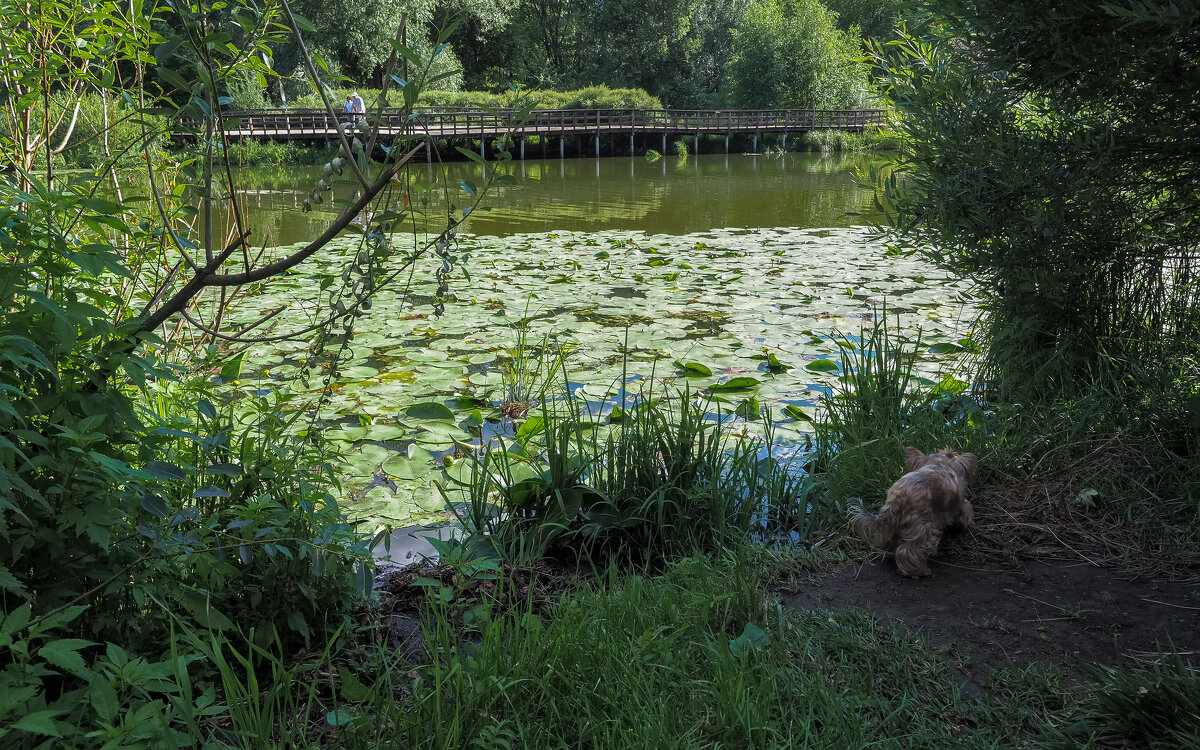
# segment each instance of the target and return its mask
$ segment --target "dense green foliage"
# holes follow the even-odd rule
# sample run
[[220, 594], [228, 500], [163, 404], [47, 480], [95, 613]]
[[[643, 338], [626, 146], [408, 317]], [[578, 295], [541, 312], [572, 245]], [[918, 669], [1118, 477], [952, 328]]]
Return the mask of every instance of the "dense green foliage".
[[[435, 3], [424, 0], [338, 0], [329, 4], [297, 0], [295, 9], [309, 18], [321, 33], [310, 43], [319, 58], [337, 72], [364, 85], [378, 83], [403, 11], [407, 15], [406, 39], [418, 56], [431, 52], [434, 25], [452, 17], [457, 25], [434, 71], [442, 77], [436, 88], [450, 90], [504, 91], [513, 83], [533, 89], [568, 89], [602, 85], [643, 89], [672, 108], [742, 106], [746, 95], [729, 97], [735, 59], [756, 53], [764, 44], [775, 58], [774, 71], [788, 82], [765, 106], [861, 106], [865, 93], [864, 68], [852, 61], [860, 57], [859, 26], [873, 35], [886, 36], [897, 14], [893, 2], [876, 7], [844, 2], [847, 21], [837, 28], [838, 16], [818, 0], [706, 0], [690, 3], [679, 0], [622, 0], [593, 4], [548, 0], [481, 0]], [[278, 104], [282, 90], [290, 102], [306, 94], [307, 86], [297, 48], [289, 42], [273, 44], [272, 66], [286, 77], [266, 90], [266, 101]], [[249, 89], [230, 90], [236, 105], [254, 106], [264, 92]], [[791, 84], [798, 84], [802, 91], [784, 96]], [[764, 20], [783, 14], [786, 24]], [[828, 95], [818, 93], [826, 85], [836, 89]]]
[[[630, 109], [662, 109], [662, 102], [640, 89], [611, 89], [602, 85], [567, 91], [542, 90], [494, 93], [483, 91], [460, 91], [438, 90], [423, 91], [417, 101], [417, 106], [434, 108], [481, 107], [513, 109], [525, 106], [534, 106], [541, 109]], [[379, 89], [338, 87], [331, 89], [331, 98], [339, 102], [356, 90], [369, 105], [379, 100]], [[315, 94], [308, 94], [289, 103], [290, 107], [323, 107], [320, 97]]]
[[991, 400], [1021, 408], [1040, 453], [1055, 443], [1123, 435], [1154, 466], [1152, 491], [1168, 510], [1195, 521], [1200, 500], [1196, 455], [1200, 442], [1200, 250], [1195, 229], [1200, 217], [1200, 195], [1194, 190], [1200, 163], [1192, 146], [1200, 132], [1192, 111], [1200, 95], [1196, 50], [1200, 8], [1121, 7], [1072, 1], [1047, 14], [1032, 3], [948, 1], [936, 5], [937, 24], [919, 26], [881, 51], [892, 95], [905, 112], [903, 178], [893, 175], [885, 184], [897, 228], [930, 245], [937, 260], [979, 281], [987, 302], [985, 360], [978, 378]]
[[817, 0], [769, 0], [753, 6], [747, 13], [742, 25], [733, 32], [734, 53], [728, 67], [729, 101], [733, 106], [746, 109], [805, 108], [846, 109], [868, 106], [870, 97], [866, 65], [856, 61], [861, 55], [858, 37], [836, 29], [834, 15]]
[[837, 17], [838, 28], [848, 32], [856, 28], [864, 39], [884, 41], [891, 37], [896, 26], [902, 17], [907, 4], [906, 0], [826, 0], [825, 4]]
[[[217, 139], [181, 165], [170, 164], [156, 141], [184, 115], [207, 122], [212, 129], [234, 81], [260, 73], [266, 42], [283, 31], [251, 6], [80, 5], [52, 2], [6, 9], [0, 97], [5, 115], [0, 144], [6, 162], [0, 194], [0, 519], [0, 737], [5, 747], [189, 744], [214, 708], [216, 665], [197, 652], [194, 633], [209, 631], [294, 652], [310, 644], [332, 644], [372, 584], [370, 542], [349, 525], [335, 500], [331, 452], [316, 439], [300, 440], [298, 422], [308, 417], [290, 388], [241, 395], [229, 385], [238, 378], [240, 361], [195, 335], [158, 323], [186, 309], [184, 320], [202, 330], [220, 324], [226, 293], [201, 301], [205, 284], [218, 283], [237, 245], [221, 250], [212, 231], [202, 232], [222, 195], [215, 187]], [[97, 183], [121, 184], [113, 170], [122, 154], [139, 154], [150, 196], [97, 198]], [[102, 143], [91, 173], [68, 180], [54, 174], [60, 157]], [[177, 108], [144, 75], [152, 63], [154, 77], [186, 96]], [[318, 342], [347, 314], [340, 297], [329, 320], [313, 329]], [[242, 48], [225, 32], [204, 32], [214, 20], [241, 28]], [[262, 268], [245, 252], [234, 263], [251, 278]], [[358, 277], [346, 289], [370, 288]]]
[[583, 403], [564, 393], [545, 403], [540, 414], [523, 423], [511, 444], [506, 441], [461, 466], [454, 475], [465, 488], [448, 494], [466, 528], [475, 531], [465, 543], [474, 549], [485, 549], [509, 562], [529, 563], [547, 556], [600, 559], [613, 555], [651, 565], [684, 554], [714, 552], [755, 532], [806, 532], [810, 518], [800, 506], [799, 481], [782, 462], [757, 456], [766, 447], [758, 440], [726, 438], [717, 422], [705, 419], [707, 409], [686, 396], [667, 402], [661, 394], [645, 393], [637, 406], [610, 414], [609, 424], [599, 424]]

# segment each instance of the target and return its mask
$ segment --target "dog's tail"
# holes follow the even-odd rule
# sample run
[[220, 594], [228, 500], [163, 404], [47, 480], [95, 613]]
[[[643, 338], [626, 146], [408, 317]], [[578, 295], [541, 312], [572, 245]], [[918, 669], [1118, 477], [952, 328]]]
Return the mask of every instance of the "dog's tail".
[[881, 549], [887, 548], [897, 534], [896, 520], [890, 510], [886, 507], [878, 514], [871, 514], [865, 508], [862, 500], [856, 497], [852, 497], [847, 499], [851, 524], [857, 536], [876, 548]]

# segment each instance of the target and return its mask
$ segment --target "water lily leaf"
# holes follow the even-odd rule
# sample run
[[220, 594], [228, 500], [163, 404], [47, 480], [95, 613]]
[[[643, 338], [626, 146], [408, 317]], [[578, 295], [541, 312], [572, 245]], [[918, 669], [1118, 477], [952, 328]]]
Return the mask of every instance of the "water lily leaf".
[[394, 454], [382, 462], [382, 467], [385, 472], [400, 479], [409, 480], [417, 480], [427, 476], [434, 470], [428, 460], [416, 460], [400, 454]]
[[750, 421], [756, 420], [760, 418], [761, 405], [757, 397], [742, 400], [735, 409], [735, 415]]
[[708, 389], [713, 392], [720, 392], [742, 390], [753, 388], [759, 385], [760, 381], [755, 378], [747, 376], [739, 376], [723, 382], [711, 384]]
[[409, 406], [405, 413], [408, 417], [420, 420], [454, 420], [454, 412], [448, 407], [441, 403], [435, 402], [425, 402]]
[[805, 365], [805, 369], [814, 373], [831, 373], [841, 370], [838, 364], [830, 360], [822, 358], [812, 361]]
[[792, 404], [788, 404], [783, 407], [783, 414], [794, 419], [807, 422], [813, 422], [812, 418], [804, 410], [797, 406]]
[[712, 370], [707, 366], [698, 362], [674, 360], [674, 364], [679, 368], [685, 371], [688, 376], [712, 376]]
[[767, 357], [767, 367], [772, 372], [782, 372], [791, 369], [792, 365], [787, 364], [779, 360], [774, 353], [769, 353]]

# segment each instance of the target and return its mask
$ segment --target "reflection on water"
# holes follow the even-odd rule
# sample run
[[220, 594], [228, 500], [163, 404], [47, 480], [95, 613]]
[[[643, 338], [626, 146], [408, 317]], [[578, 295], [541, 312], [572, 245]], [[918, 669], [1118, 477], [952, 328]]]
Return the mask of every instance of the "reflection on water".
[[[464, 223], [464, 229], [478, 235], [507, 236], [515, 233], [623, 229], [675, 235], [726, 227], [834, 227], [865, 223], [873, 213], [871, 192], [857, 185], [852, 170], [868, 165], [865, 158], [802, 156], [703, 155], [679, 159], [666, 156], [653, 164], [640, 157], [513, 161], [498, 170], [517, 179], [515, 185], [492, 188], [479, 210]], [[285, 245], [315, 238], [337, 212], [337, 199], [348, 198], [354, 186], [344, 178], [335, 186], [334, 196], [307, 214], [301, 211], [302, 201], [322, 175], [319, 166], [242, 169], [237, 175], [256, 245]], [[459, 186], [464, 180], [483, 186], [482, 166], [469, 161], [440, 165], [417, 162], [411, 167], [416, 182], [436, 185], [432, 214], [444, 216], [446, 197], [459, 208], [470, 204], [472, 198]]]

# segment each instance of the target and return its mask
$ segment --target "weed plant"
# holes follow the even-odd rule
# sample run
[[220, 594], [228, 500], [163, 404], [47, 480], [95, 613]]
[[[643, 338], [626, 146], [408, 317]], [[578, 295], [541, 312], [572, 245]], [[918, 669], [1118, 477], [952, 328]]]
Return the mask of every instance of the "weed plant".
[[902, 472], [905, 445], [913, 445], [926, 452], [946, 447], [969, 451], [981, 437], [985, 419], [983, 409], [966, 392], [967, 384], [949, 376], [937, 384], [914, 373], [914, 366], [921, 351], [920, 335], [914, 340], [904, 340], [889, 326], [885, 309], [873, 318], [870, 328], [861, 328], [857, 340], [844, 336], [838, 339], [840, 375], [838, 387], [820, 398], [821, 419], [815, 424], [816, 441], [815, 474], [830, 497], [840, 503], [847, 497], [883, 498], [888, 487]]
[[1200, 747], [1200, 680], [1195, 669], [1176, 654], [1165, 658], [1161, 663], [1148, 668], [1123, 665], [1113, 668], [1098, 668], [1094, 674], [1096, 684], [1090, 697], [1072, 712], [1074, 720], [1060, 729], [1050, 728], [1044, 746], [1061, 749], [1083, 747], [1102, 749], [1135, 747], [1156, 750]]
[[617, 554], [644, 562], [717, 549], [763, 525], [767, 519], [792, 519], [792, 523], [807, 524], [808, 513], [798, 506], [799, 483], [786, 465], [774, 460], [759, 460], [764, 441], [723, 435], [720, 422], [705, 417], [710, 407], [686, 395], [671, 399], [645, 392], [633, 406], [600, 417], [566, 390], [560, 399], [543, 401], [542, 408], [521, 425], [514, 438], [471, 458], [462, 487], [447, 494], [473, 540], [491, 547], [506, 561], [529, 562], [549, 554], [577, 556]]

